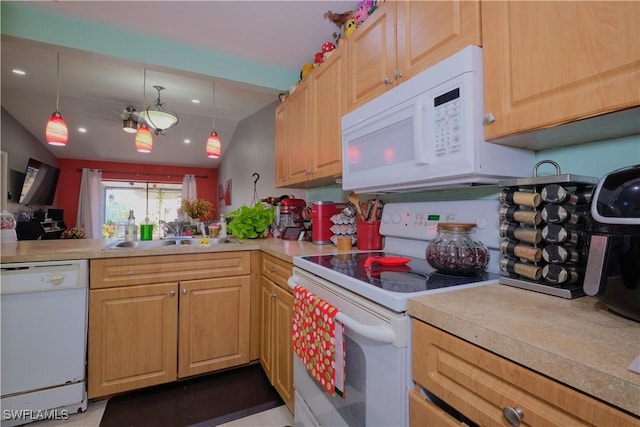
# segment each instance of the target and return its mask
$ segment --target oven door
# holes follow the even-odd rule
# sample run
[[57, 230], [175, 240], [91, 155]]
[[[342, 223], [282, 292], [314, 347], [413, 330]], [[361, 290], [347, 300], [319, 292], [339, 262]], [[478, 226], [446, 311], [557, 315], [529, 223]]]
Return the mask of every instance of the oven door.
[[295, 416], [296, 426], [376, 426], [408, 425], [408, 386], [409, 376], [407, 346], [410, 325], [406, 314], [390, 311], [307, 272], [294, 268], [294, 274], [289, 280], [289, 286], [300, 285], [337, 308], [341, 312], [335, 319], [345, 325], [345, 352], [346, 356], [345, 397], [332, 396], [325, 392], [307, 372], [302, 362], [294, 354]]

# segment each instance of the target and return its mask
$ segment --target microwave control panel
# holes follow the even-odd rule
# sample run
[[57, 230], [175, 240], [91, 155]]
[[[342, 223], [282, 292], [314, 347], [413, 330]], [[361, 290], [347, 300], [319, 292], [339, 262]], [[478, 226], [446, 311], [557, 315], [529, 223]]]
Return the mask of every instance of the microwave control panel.
[[435, 155], [438, 159], [459, 154], [462, 150], [462, 129], [461, 125], [462, 121], [462, 112], [460, 96], [460, 88], [456, 88], [448, 92], [434, 98], [435, 141]]

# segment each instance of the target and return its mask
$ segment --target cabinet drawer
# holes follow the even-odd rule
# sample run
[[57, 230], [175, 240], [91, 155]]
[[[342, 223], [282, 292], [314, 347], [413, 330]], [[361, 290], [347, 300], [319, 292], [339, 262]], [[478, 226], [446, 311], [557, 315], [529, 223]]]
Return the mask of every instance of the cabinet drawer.
[[91, 260], [90, 267], [90, 288], [94, 289], [164, 282], [178, 282], [186, 280], [246, 275], [250, 273], [250, 251], [237, 251], [233, 252], [199, 253], [193, 254], [101, 259]]
[[263, 253], [262, 256], [262, 268], [261, 270], [263, 275], [288, 291], [291, 292], [287, 284], [288, 279], [292, 274], [292, 264], [277, 258], [271, 255]]
[[409, 393], [409, 427], [434, 426], [457, 427], [466, 426], [468, 425], [457, 420], [435, 405], [431, 402], [425, 399], [415, 390], [411, 390]]
[[600, 426], [640, 426], [640, 420], [600, 401], [557, 382], [417, 320], [412, 319], [413, 348], [413, 377], [416, 382], [473, 421], [482, 425], [504, 425], [503, 408], [520, 408], [523, 414], [522, 425], [571, 426], [593, 425]]

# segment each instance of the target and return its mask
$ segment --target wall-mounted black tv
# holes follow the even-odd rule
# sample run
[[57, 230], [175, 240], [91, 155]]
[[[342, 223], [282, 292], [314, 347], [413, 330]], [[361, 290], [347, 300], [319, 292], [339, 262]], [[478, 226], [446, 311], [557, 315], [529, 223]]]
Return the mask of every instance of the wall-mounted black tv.
[[60, 171], [58, 168], [44, 163], [30, 157], [27, 167], [19, 201], [20, 204], [43, 206], [49, 206], [53, 204]]

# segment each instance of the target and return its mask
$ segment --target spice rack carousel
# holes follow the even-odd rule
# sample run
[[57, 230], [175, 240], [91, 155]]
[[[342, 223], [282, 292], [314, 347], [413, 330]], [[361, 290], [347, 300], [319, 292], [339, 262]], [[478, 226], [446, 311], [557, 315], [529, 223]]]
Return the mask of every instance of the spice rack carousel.
[[[533, 178], [522, 178], [500, 182], [500, 235], [502, 239], [500, 247], [501, 256], [499, 269], [508, 274], [500, 278], [499, 283], [570, 299], [584, 296], [583, 287], [584, 274], [587, 258], [587, 249], [585, 245], [584, 226], [591, 197], [599, 179], [594, 177], [580, 176], [561, 173], [559, 164], [550, 160], [542, 160], [533, 167]], [[552, 164], [556, 170], [556, 175], [538, 176], [538, 169], [545, 164]]]

